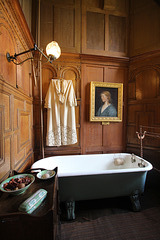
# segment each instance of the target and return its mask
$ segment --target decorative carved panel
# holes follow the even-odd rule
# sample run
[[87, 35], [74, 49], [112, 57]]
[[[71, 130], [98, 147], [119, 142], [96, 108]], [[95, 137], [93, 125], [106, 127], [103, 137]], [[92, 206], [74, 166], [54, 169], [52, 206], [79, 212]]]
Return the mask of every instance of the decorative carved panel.
[[14, 147], [15, 145], [14, 152], [14, 160], [12, 164], [14, 168], [16, 168], [20, 166], [23, 162], [26, 157], [27, 156], [33, 151], [32, 148], [32, 130], [33, 132], [32, 125], [32, 106], [31, 102], [22, 98], [15, 96], [14, 99]]
[[20, 130], [21, 136], [19, 140], [19, 147], [22, 148], [27, 145], [30, 141], [31, 140], [30, 131], [30, 118], [31, 118], [29, 113], [24, 112], [26, 111], [21, 111], [20, 114]]
[[1, 173], [2, 171], [2, 176], [9, 172], [10, 171], [11, 153], [11, 134], [10, 134], [12, 126], [11, 123], [12, 123], [11, 120], [11, 98], [10, 94], [9, 94], [5, 92], [3, 93], [1, 89], [0, 94], [1, 104], [0, 109], [1, 115], [0, 113], [1, 118], [0, 123], [2, 124], [1, 127], [1, 133], [0, 135], [1, 139], [0, 143], [1, 143], [0, 149], [1, 147], [1, 153], [0, 168]]
[[57, 76], [56, 70], [55, 67], [51, 66], [53, 65], [46, 64], [44, 66], [43, 64], [42, 71], [42, 80], [43, 78], [42, 85], [42, 99], [44, 100], [49, 86], [51, 79], [56, 78]]
[[61, 75], [60, 73], [61, 78], [68, 80], [72, 80], [76, 96], [77, 99], [80, 99], [81, 97], [81, 86], [79, 66], [62, 66], [61, 69]]
[[[0, 50], [0, 126], [0, 181], [6, 178], [12, 170], [23, 170], [26, 166], [30, 166], [33, 160], [33, 152], [32, 127], [33, 123], [32, 120], [33, 116], [31, 90], [31, 69], [30, 62], [26, 62], [20, 66], [7, 61], [6, 54], [8, 52], [12, 55], [27, 50], [33, 45], [32, 38], [29, 32], [18, 0], [12, 1], [6, 1], [0, 0], [0, 41], [2, 46]], [[22, 57], [17, 59], [17, 63], [24, 58]]]

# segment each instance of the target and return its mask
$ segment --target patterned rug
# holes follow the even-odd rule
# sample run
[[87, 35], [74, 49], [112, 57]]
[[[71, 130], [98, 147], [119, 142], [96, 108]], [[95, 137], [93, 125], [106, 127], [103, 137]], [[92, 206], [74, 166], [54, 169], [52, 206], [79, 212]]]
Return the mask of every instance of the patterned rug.
[[101, 217], [94, 220], [87, 220], [83, 222], [66, 222], [61, 225], [61, 233], [59, 239], [62, 240], [106, 240], [104, 239], [113, 240], [127, 240], [131, 239], [136, 240], [160, 240], [160, 207], [151, 208], [140, 212], [131, 212], [127, 213], [115, 214], [108, 216]]

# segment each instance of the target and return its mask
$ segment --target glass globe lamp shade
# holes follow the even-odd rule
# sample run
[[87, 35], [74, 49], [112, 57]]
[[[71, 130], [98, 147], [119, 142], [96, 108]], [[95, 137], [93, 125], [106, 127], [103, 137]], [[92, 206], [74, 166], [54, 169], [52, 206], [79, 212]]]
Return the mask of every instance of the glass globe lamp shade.
[[55, 41], [53, 41], [47, 45], [46, 48], [46, 52], [48, 56], [49, 56], [51, 60], [54, 60], [59, 58], [61, 54], [61, 50], [57, 42]]

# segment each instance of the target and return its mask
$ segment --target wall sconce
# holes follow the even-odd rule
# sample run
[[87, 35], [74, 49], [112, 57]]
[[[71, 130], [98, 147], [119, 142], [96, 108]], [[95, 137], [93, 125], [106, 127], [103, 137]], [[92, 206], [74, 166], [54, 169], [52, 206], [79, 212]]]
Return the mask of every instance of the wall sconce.
[[22, 52], [18, 54], [15, 53], [15, 54], [11, 56], [11, 55], [7, 52], [6, 56], [9, 63], [10, 62], [12, 61], [14, 64], [19, 65], [30, 59], [31, 59], [33, 58], [28, 58], [23, 61], [19, 63], [16, 62], [18, 56], [25, 54], [29, 52], [32, 52], [37, 50], [46, 58], [48, 62], [52, 63], [52, 61], [57, 59], [59, 58], [61, 54], [61, 50], [57, 42], [53, 41], [47, 45], [46, 49], [47, 55], [42, 52], [40, 48], [38, 48], [36, 44], [34, 44], [34, 48], [29, 49], [29, 50]]

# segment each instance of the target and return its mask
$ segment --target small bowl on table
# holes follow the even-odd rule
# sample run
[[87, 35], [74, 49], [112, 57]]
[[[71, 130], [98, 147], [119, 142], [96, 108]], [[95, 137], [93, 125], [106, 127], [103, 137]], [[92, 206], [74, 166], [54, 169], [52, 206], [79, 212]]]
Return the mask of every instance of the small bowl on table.
[[55, 175], [55, 171], [53, 170], [42, 170], [41, 172], [37, 173], [37, 178], [41, 179], [42, 180], [47, 180], [53, 178]]
[[8, 178], [1, 183], [0, 186], [0, 190], [5, 193], [8, 193], [14, 195], [19, 195], [24, 193], [31, 185], [35, 180], [35, 177], [31, 174], [19, 174]]

